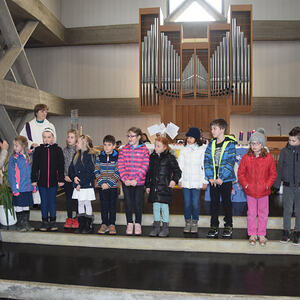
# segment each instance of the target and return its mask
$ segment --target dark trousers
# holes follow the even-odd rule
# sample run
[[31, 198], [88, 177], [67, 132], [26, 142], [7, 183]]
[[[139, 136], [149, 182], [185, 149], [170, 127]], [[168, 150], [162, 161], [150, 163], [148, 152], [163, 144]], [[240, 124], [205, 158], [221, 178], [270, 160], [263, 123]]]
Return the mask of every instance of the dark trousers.
[[211, 212], [211, 227], [219, 227], [219, 219], [218, 221], [220, 206], [220, 196], [222, 199], [222, 203], [224, 210], [225, 218], [224, 216], [225, 227], [232, 227], [232, 204], [231, 200], [232, 186], [232, 182], [226, 182], [221, 185], [217, 185], [216, 187], [210, 184], [210, 194], [211, 202], [210, 206]]
[[116, 203], [118, 195], [117, 192], [117, 188], [113, 188], [105, 189], [100, 188], [99, 191], [100, 200], [101, 204], [101, 212], [102, 224], [106, 224], [108, 226], [112, 224], [115, 225], [116, 217]]
[[41, 208], [42, 218], [44, 219], [48, 218], [48, 214], [50, 214], [50, 217], [56, 217], [56, 203], [57, 185], [56, 187], [52, 187], [48, 188], [44, 187], [39, 187], [39, 190], [41, 198]]
[[78, 204], [77, 199], [72, 199], [73, 189], [74, 191], [73, 183], [71, 182], [65, 182], [64, 187], [64, 189], [66, 197], [66, 202], [67, 216], [68, 218], [72, 218], [73, 216], [72, 212], [76, 210], [76, 214], [78, 214]]
[[122, 183], [123, 191], [124, 192], [125, 206], [126, 215], [127, 223], [133, 223], [133, 210], [135, 213], [135, 223], [137, 223], [141, 224], [142, 220], [143, 200], [144, 190], [144, 186], [126, 186], [126, 185]]

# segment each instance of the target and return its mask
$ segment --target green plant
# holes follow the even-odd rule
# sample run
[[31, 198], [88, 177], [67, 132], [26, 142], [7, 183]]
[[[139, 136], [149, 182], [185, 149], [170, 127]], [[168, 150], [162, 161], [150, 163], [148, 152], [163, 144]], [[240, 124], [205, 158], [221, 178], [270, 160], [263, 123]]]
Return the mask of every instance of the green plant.
[[13, 216], [14, 220], [16, 217], [14, 207], [12, 201], [12, 194], [8, 179], [8, 170], [7, 172], [8, 166], [8, 162], [6, 162], [3, 173], [2, 182], [2, 183], [0, 187], [0, 205], [3, 205], [6, 218], [7, 224], [9, 224], [9, 220], [8, 217], [9, 213]]

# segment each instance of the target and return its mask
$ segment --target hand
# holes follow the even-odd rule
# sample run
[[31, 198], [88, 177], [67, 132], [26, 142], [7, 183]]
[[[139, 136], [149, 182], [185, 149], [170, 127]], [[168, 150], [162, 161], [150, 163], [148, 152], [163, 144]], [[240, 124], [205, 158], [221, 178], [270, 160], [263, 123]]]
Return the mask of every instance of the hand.
[[175, 184], [176, 185], [175, 181], [171, 180], [169, 184], [170, 189], [171, 188], [174, 188]]
[[150, 192], [150, 188], [146, 188], [146, 193], [149, 194]]
[[215, 179], [215, 183], [219, 185], [222, 185], [223, 182], [219, 177], [216, 181]]
[[76, 176], [74, 179], [74, 183], [78, 185], [80, 183], [80, 179]]
[[13, 192], [14, 197], [15, 196], [19, 196], [20, 194], [20, 192]]
[[137, 181], [135, 180], [131, 180], [131, 186], [136, 186], [137, 185]]
[[178, 185], [180, 187], [182, 187], [182, 182], [179, 182]]
[[126, 186], [130, 186], [131, 185], [131, 181], [129, 180], [125, 180], [125, 182], [124, 182]]
[[110, 188], [108, 184], [107, 183], [103, 183], [101, 186], [102, 189], [105, 190]]
[[202, 189], [202, 190], [206, 190], [207, 188], [207, 184], [203, 184]]
[[35, 148], [39, 146], [37, 143], [33, 143], [32, 142], [31, 147]]
[[37, 186], [37, 182], [32, 182], [32, 186], [36, 187]]
[[64, 186], [64, 182], [58, 182], [58, 186], [60, 187]]
[[216, 187], [216, 180], [212, 179], [209, 179], [210, 184], [215, 187]]
[[2, 144], [1, 142], [0, 144], [0, 148], [3, 150], [8, 150], [9, 146], [10, 145], [6, 142], [8, 141], [3, 140]]
[[72, 182], [72, 181], [69, 176], [65, 176], [64, 179], [66, 182]]
[[77, 185], [76, 188], [77, 191], [80, 191], [80, 185]]

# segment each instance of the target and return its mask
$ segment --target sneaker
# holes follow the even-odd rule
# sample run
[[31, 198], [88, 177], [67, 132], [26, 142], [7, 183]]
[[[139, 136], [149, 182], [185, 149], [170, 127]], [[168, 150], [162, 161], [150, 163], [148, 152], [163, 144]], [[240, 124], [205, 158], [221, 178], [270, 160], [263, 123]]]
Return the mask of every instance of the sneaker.
[[58, 229], [57, 225], [55, 221], [50, 221], [49, 226], [49, 230], [52, 231], [58, 231]]
[[48, 221], [44, 221], [43, 219], [41, 227], [39, 229], [40, 231], [44, 231], [44, 232], [48, 230]]
[[132, 235], [133, 233], [133, 223], [129, 223], [127, 224], [126, 235]]
[[262, 246], [266, 246], [267, 240], [265, 237], [266, 236], [259, 236], [259, 244]]
[[224, 227], [222, 235], [222, 238], [232, 238], [232, 227]]
[[183, 231], [185, 232], [183, 233], [189, 233], [191, 230], [191, 220], [189, 220], [187, 219], [185, 223], [185, 226]]
[[249, 243], [251, 246], [255, 246], [256, 245], [257, 237], [255, 235], [251, 235], [249, 238]]
[[300, 231], [294, 231], [293, 244], [294, 245], [299, 245], [300, 243]]
[[76, 229], [79, 228], [79, 223], [77, 219], [78, 218], [74, 218], [73, 220], [72, 218], [72, 228]]
[[218, 238], [219, 231], [217, 230], [219, 230], [218, 227], [211, 227], [208, 232], [207, 237], [210, 238]]
[[109, 235], [116, 235], [117, 231], [116, 233], [116, 228], [114, 224], [110, 224], [112, 225], [109, 225]]
[[72, 218], [67, 218], [65, 224], [64, 223], [64, 228], [72, 228], [73, 220]]
[[287, 230], [283, 230], [282, 240], [281, 238], [280, 242], [283, 243], [288, 243], [290, 240], [290, 232]]
[[191, 227], [191, 228], [190, 232], [193, 233], [198, 233], [198, 221], [196, 220], [192, 220]]
[[99, 234], [107, 234], [105, 233], [109, 231], [107, 224], [106, 226], [106, 224], [102, 224], [99, 230], [98, 231]]
[[142, 233], [142, 231], [141, 224], [137, 223], [135, 223], [134, 231], [135, 235], [141, 235]]

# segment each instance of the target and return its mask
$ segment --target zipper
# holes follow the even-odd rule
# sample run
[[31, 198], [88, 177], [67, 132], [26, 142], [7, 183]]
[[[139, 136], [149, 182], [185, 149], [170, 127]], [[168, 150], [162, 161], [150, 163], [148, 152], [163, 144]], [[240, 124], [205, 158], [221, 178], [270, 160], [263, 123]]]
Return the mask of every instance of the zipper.
[[294, 186], [296, 184], [295, 179], [296, 181], [295, 176], [295, 165], [296, 161], [295, 163], [296, 155], [296, 153], [294, 149], [293, 152], [293, 174]]
[[50, 186], [50, 182], [49, 184], [50, 178], [50, 150], [48, 147], [48, 180], [47, 178], [48, 183], [47, 181], [48, 189]]
[[25, 160], [26, 167], [27, 173], [26, 172], [27, 177], [27, 181], [28, 191], [30, 190], [29, 185], [28, 171], [27, 160]]

